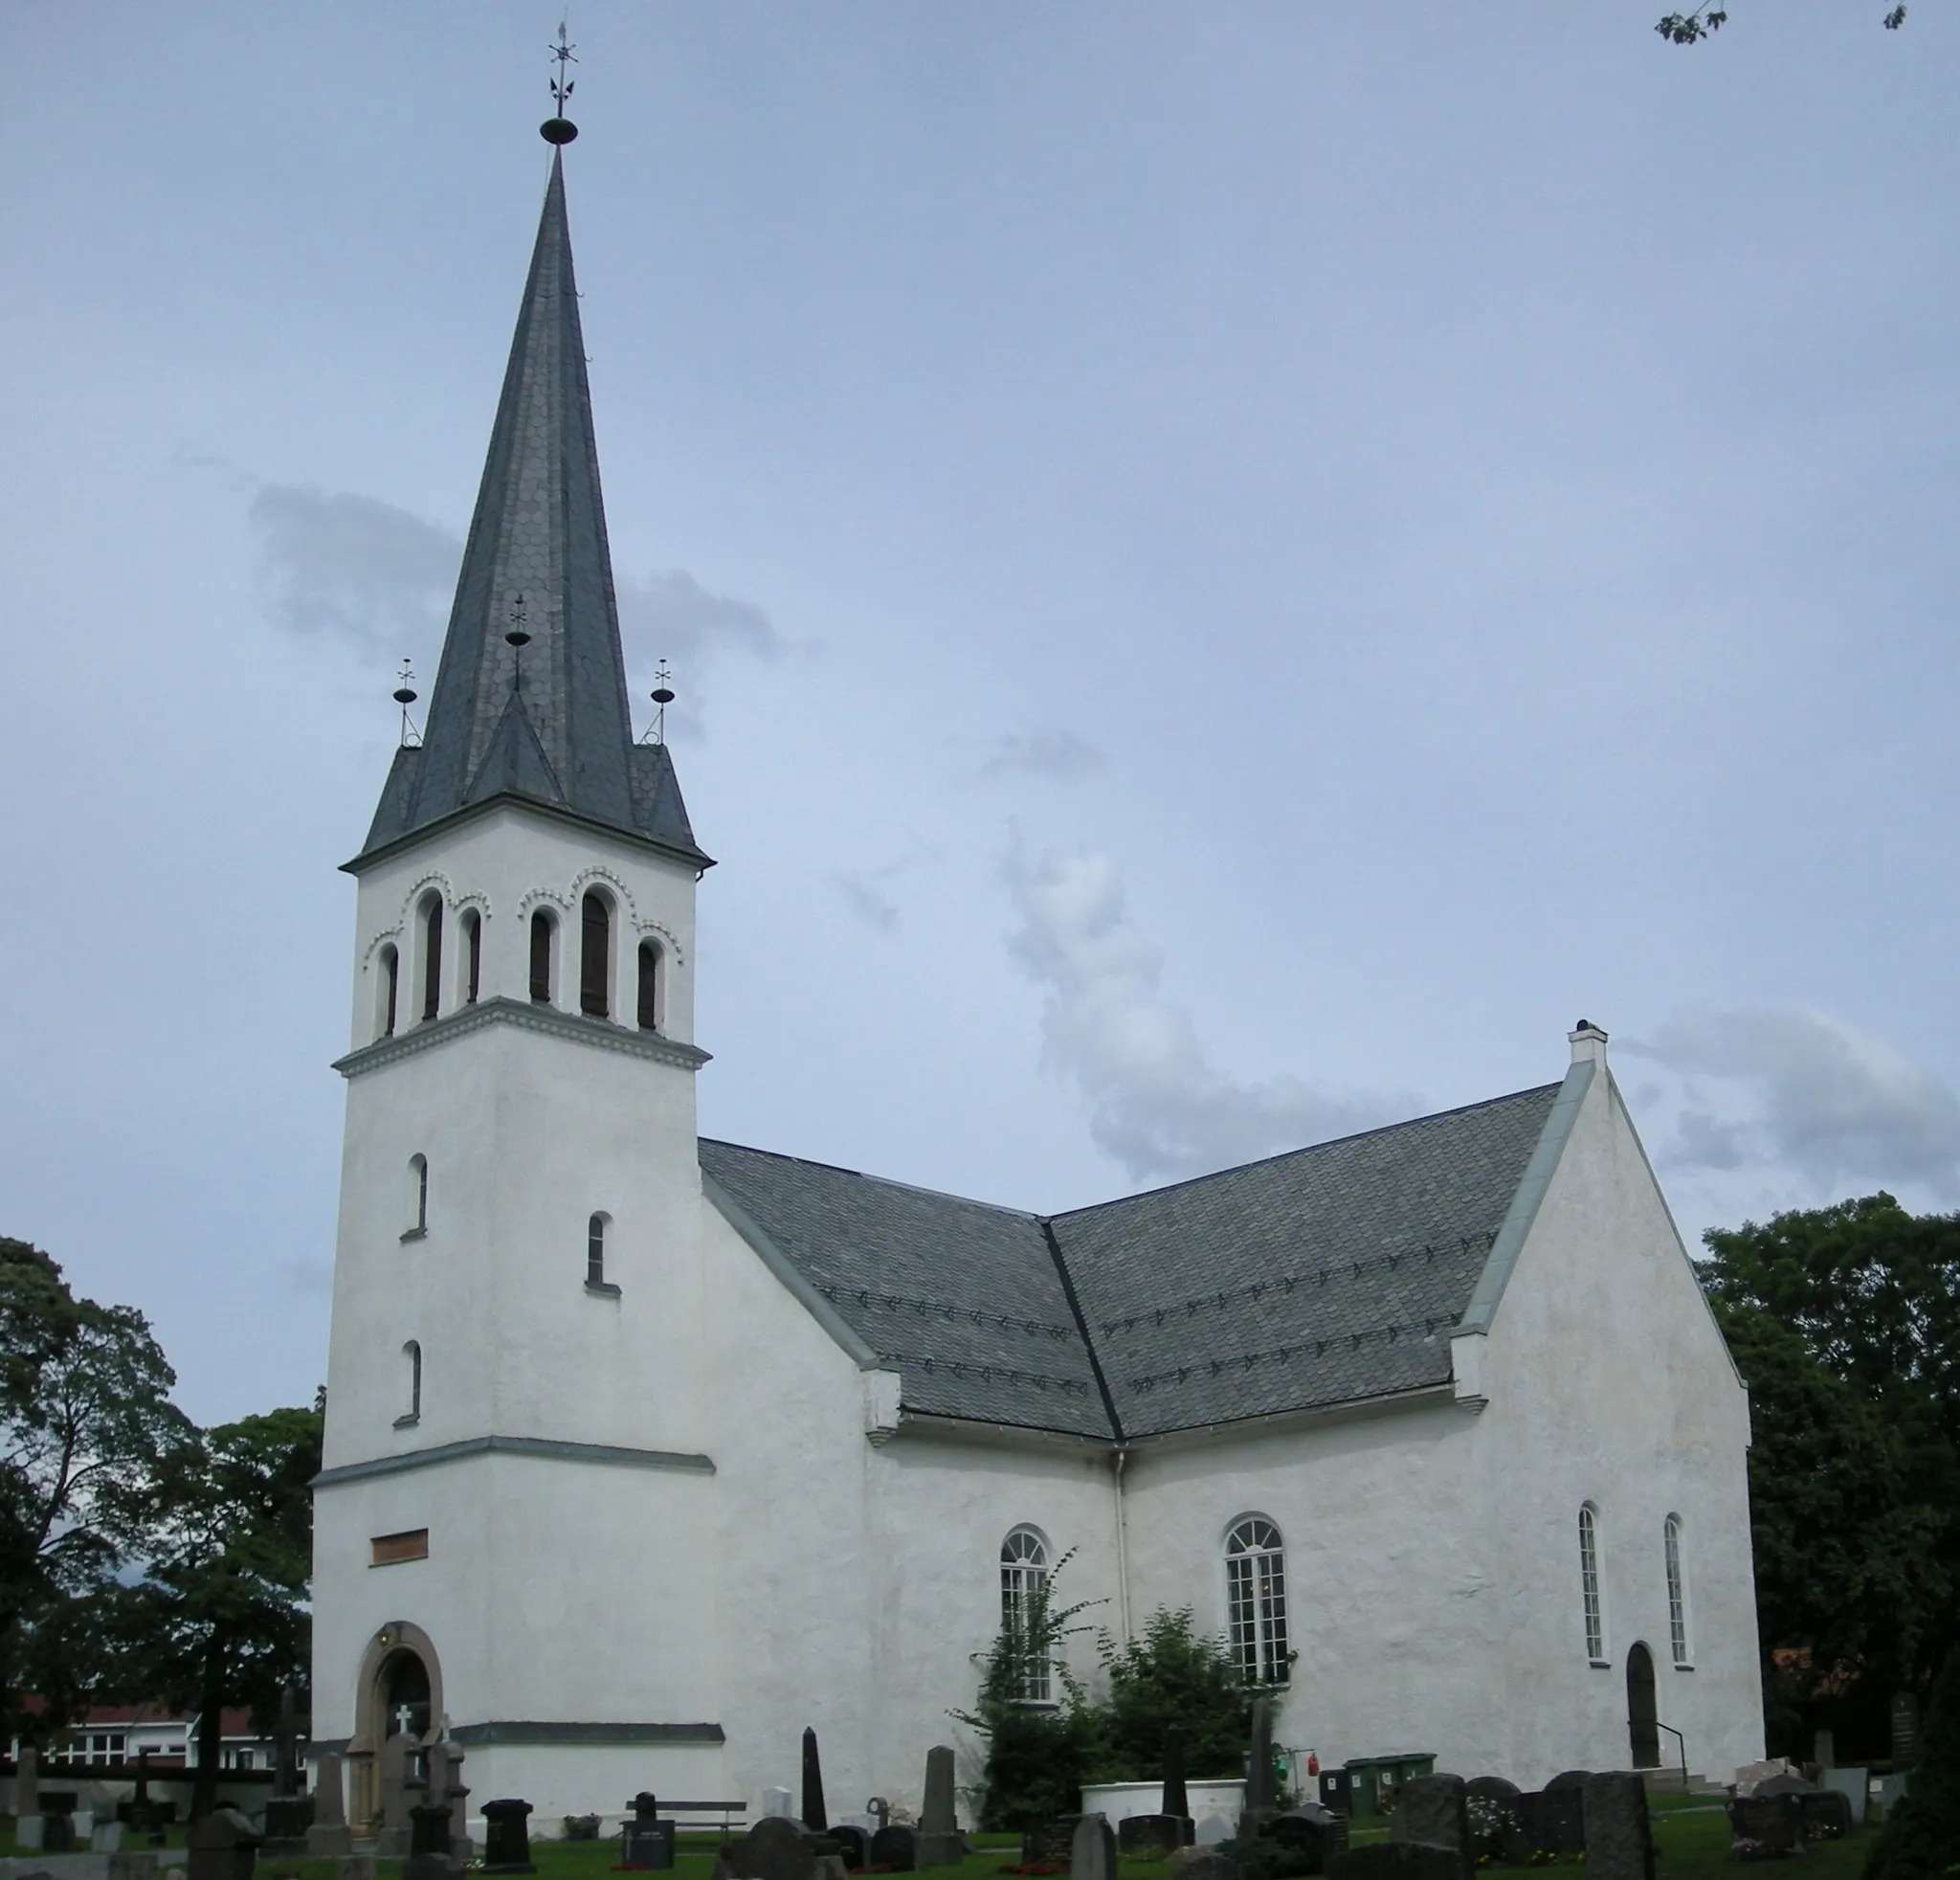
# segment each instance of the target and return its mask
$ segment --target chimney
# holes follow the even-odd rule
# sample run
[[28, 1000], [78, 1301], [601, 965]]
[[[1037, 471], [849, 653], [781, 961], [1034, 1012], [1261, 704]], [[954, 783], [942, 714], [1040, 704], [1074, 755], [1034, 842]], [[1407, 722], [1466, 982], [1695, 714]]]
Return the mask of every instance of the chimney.
[[1607, 1032], [1582, 1018], [1569, 1036], [1573, 1063], [1589, 1062], [1604, 1064], [1606, 1060]]

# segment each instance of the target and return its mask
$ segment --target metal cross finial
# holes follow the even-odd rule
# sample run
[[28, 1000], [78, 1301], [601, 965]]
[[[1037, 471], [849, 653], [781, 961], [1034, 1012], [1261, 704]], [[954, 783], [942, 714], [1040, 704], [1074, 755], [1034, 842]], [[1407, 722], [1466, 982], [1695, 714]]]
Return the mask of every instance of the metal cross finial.
[[413, 688], [414, 674], [406, 655], [398, 678], [397, 687], [391, 696], [401, 708], [400, 744], [402, 748], [417, 748], [423, 742], [420, 728], [412, 718], [409, 708], [416, 700], [418, 695]]
[[522, 649], [531, 638], [525, 625], [524, 596], [521, 593], [514, 595], [511, 608], [511, 626], [504, 636], [505, 640], [513, 649], [513, 692], [522, 692], [521, 662]]
[[551, 82], [551, 93], [561, 118], [576, 84], [568, 76], [566, 66], [576, 61], [574, 48], [568, 40], [568, 22], [562, 18], [558, 31], [558, 38], [551, 50], [558, 68], [556, 75]]

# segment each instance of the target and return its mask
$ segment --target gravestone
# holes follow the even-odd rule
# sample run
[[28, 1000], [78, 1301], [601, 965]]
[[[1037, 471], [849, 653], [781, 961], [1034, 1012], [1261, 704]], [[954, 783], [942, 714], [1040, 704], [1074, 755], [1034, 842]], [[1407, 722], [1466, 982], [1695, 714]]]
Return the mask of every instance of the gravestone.
[[888, 1822], [875, 1831], [870, 1842], [868, 1866], [902, 1872], [915, 1871], [919, 1865], [916, 1828], [908, 1824]]
[[309, 1855], [329, 1857], [352, 1853], [351, 1831], [345, 1819], [343, 1758], [338, 1755], [323, 1751], [314, 1759], [313, 1818], [305, 1832], [306, 1849]]
[[677, 1823], [659, 1819], [657, 1797], [651, 1792], [642, 1791], [633, 1798], [634, 1817], [623, 1824], [621, 1866], [632, 1869], [669, 1870], [674, 1867]]
[[1644, 1779], [1635, 1772], [1597, 1773], [1589, 1778], [1583, 1789], [1583, 1824], [1589, 1880], [1654, 1880], [1655, 1852]]
[[260, 1835], [248, 1818], [235, 1808], [218, 1807], [192, 1826], [189, 1844], [188, 1880], [252, 1880]]
[[1831, 1729], [1817, 1729], [1814, 1734], [1813, 1760], [1820, 1771], [1836, 1766], [1835, 1735]]
[[1506, 1864], [1520, 1864], [1535, 1853], [1569, 1854], [1583, 1851], [1585, 1844], [1583, 1785], [1570, 1785], [1522, 1794], [1513, 1799], [1514, 1823], [1505, 1832], [1502, 1854]]
[[881, 1796], [874, 1796], [866, 1802], [866, 1811], [875, 1824], [874, 1832], [889, 1824], [891, 1820], [892, 1808], [887, 1799]]
[[1177, 1725], [1166, 1728], [1163, 1748], [1163, 1785], [1159, 1814], [1185, 1822], [1181, 1845], [1191, 1845], [1195, 1825], [1191, 1819], [1185, 1770], [1183, 1733]]
[[1125, 1856], [1158, 1859], [1189, 1844], [1188, 1836], [1194, 1832], [1194, 1824], [1186, 1817], [1162, 1813], [1124, 1817], [1116, 1824], [1119, 1851]]
[[260, 1851], [268, 1857], [289, 1857], [302, 1855], [308, 1851], [307, 1836], [313, 1814], [313, 1803], [310, 1798], [300, 1796], [269, 1798], [264, 1810], [264, 1837]]
[[744, 1837], [731, 1843], [722, 1855], [731, 1873], [743, 1880], [814, 1880], [817, 1870], [817, 1838], [800, 1823], [784, 1816], [768, 1816], [754, 1824]]
[[817, 1738], [813, 1728], [806, 1727], [802, 1733], [801, 1751], [801, 1819], [806, 1826], [820, 1835], [828, 1830], [828, 1818], [823, 1787]]
[[955, 1754], [951, 1746], [938, 1745], [927, 1752], [924, 1802], [917, 1841], [917, 1863], [923, 1868], [958, 1864], [965, 1856], [966, 1845], [958, 1830], [956, 1819]]
[[1390, 1826], [1389, 1842], [1446, 1849], [1455, 1859], [1459, 1874], [1467, 1875], [1476, 1864], [1470, 1849], [1470, 1837], [1463, 1778], [1442, 1774], [1409, 1778], [1401, 1784]]
[[14, 1786], [15, 1846], [21, 1853], [42, 1850], [43, 1823], [38, 1791], [38, 1759], [36, 1748], [30, 1743], [20, 1747]]
[[1731, 1799], [1726, 1809], [1732, 1836], [1732, 1852], [1737, 1859], [1774, 1858], [1800, 1851], [1803, 1844], [1802, 1802], [1796, 1795], [1759, 1795]]
[[778, 1818], [791, 1819], [793, 1799], [788, 1788], [774, 1787], [763, 1791], [761, 1805], [761, 1817], [765, 1819]]
[[1806, 1836], [1813, 1840], [1833, 1840], [1844, 1838], [1854, 1825], [1851, 1798], [1839, 1789], [1826, 1786], [1799, 1799]]
[[1256, 1838], [1275, 1811], [1271, 1707], [1267, 1699], [1261, 1696], [1253, 1702], [1246, 1776], [1244, 1809], [1239, 1819], [1238, 1835], [1245, 1839]]
[[296, 1703], [293, 1686], [287, 1684], [281, 1688], [278, 1717], [275, 1729], [275, 1757], [273, 1800], [288, 1800], [298, 1795], [297, 1727]]
[[1460, 1856], [1447, 1848], [1413, 1842], [1373, 1843], [1334, 1855], [1327, 1868], [1328, 1880], [1462, 1880], [1464, 1872]]
[[1292, 1810], [1280, 1813], [1268, 1824], [1267, 1836], [1281, 1847], [1309, 1861], [1311, 1872], [1324, 1872], [1334, 1854], [1346, 1850], [1348, 1845], [1348, 1823], [1342, 1816], [1318, 1802], [1308, 1802]]
[[489, 1801], [484, 1805], [485, 1832], [483, 1871], [487, 1873], [520, 1874], [536, 1872], [530, 1854], [526, 1821], [533, 1808], [527, 1801], [507, 1798]]
[[468, 1790], [461, 1778], [465, 1753], [459, 1745], [446, 1738], [432, 1746], [427, 1754], [427, 1793], [424, 1799], [430, 1804], [447, 1804], [451, 1815], [449, 1858], [452, 1868], [459, 1870], [475, 1854], [465, 1829]]
[[1919, 1746], [1920, 1721], [1918, 1698], [1910, 1691], [1899, 1691], [1892, 1696], [1889, 1714], [1892, 1761], [1896, 1769], [1909, 1769], [1916, 1765]]
[[1822, 1772], [1820, 1785], [1844, 1795], [1853, 1826], [1862, 1825], [1866, 1815], [1869, 1797], [1869, 1771], [1862, 1767], [1831, 1768]]
[[450, 1880], [451, 1811], [446, 1802], [421, 1802], [411, 1806], [411, 1851], [402, 1869], [402, 1880]]
[[1117, 1880], [1117, 1839], [1105, 1814], [1086, 1813], [1078, 1820], [1071, 1842], [1070, 1869], [1072, 1880]]
[[830, 1838], [837, 1844], [846, 1870], [860, 1869], [868, 1865], [869, 1837], [862, 1827], [847, 1824], [832, 1825], [829, 1831]]
[[1498, 1857], [1505, 1851], [1506, 1837], [1517, 1827], [1519, 1786], [1501, 1777], [1484, 1776], [1471, 1779], [1465, 1785], [1466, 1808], [1470, 1819], [1473, 1855]]
[[1045, 1867], [1066, 1869], [1069, 1864], [1075, 1829], [1081, 1817], [1076, 1814], [1058, 1817], [1023, 1830], [1020, 1864], [1025, 1868]]
[[150, 1748], [146, 1746], [138, 1750], [134, 1786], [130, 1801], [121, 1812], [134, 1835], [155, 1835], [162, 1826], [161, 1813], [150, 1795], [148, 1786]]
[[405, 1858], [409, 1851], [412, 1826], [410, 1810], [419, 1796], [410, 1793], [414, 1772], [414, 1750], [411, 1737], [403, 1731], [386, 1738], [377, 1760], [380, 1823], [375, 1850], [380, 1858]]

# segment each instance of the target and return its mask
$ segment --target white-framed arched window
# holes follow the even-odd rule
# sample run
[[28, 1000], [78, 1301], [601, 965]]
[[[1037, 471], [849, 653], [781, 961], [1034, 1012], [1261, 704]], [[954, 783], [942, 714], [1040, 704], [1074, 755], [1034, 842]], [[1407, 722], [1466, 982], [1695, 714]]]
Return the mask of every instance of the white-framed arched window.
[[[1047, 1544], [1039, 1533], [1024, 1525], [1010, 1532], [1000, 1549], [1000, 1585], [1002, 1626], [1006, 1633], [1024, 1636], [1036, 1602], [1048, 1584], [1051, 1567]], [[1046, 1655], [1028, 1664], [1020, 1694], [1024, 1702], [1052, 1702], [1052, 1669]]]
[[1578, 1517], [1583, 1623], [1586, 1655], [1594, 1666], [1606, 1664], [1605, 1640], [1599, 1563], [1598, 1517], [1594, 1505], [1583, 1503]]
[[1681, 1517], [1671, 1512], [1664, 1521], [1663, 1541], [1671, 1656], [1673, 1665], [1680, 1669], [1691, 1667], [1692, 1659], [1685, 1591]]
[[1289, 1658], [1283, 1543], [1278, 1525], [1264, 1515], [1243, 1515], [1229, 1530], [1225, 1544], [1229, 1642], [1238, 1666], [1248, 1680], [1275, 1684], [1287, 1682]]

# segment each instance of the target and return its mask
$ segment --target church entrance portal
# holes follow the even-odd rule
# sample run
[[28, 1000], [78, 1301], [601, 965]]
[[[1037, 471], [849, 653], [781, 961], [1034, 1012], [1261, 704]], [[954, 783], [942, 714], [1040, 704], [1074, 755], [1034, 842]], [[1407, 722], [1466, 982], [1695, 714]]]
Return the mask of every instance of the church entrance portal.
[[379, 1752], [389, 1737], [403, 1734], [419, 1749], [437, 1735], [443, 1715], [441, 1668], [431, 1640], [421, 1628], [408, 1622], [393, 1622], [371, 1636], [357, 1676], [354, 1733], [348, 1743], [349, 1819], [358, 1828], [372, 1822], [379, 1812]]
[[1629, 1651], [1626, 1671], [1631, 1756], [1635, 1769], [1658, 1768], [1660, 1764], [1659, 1736], [1654, 1660], [1648, 1647], [1642, 1643], [1636, 1643]]

